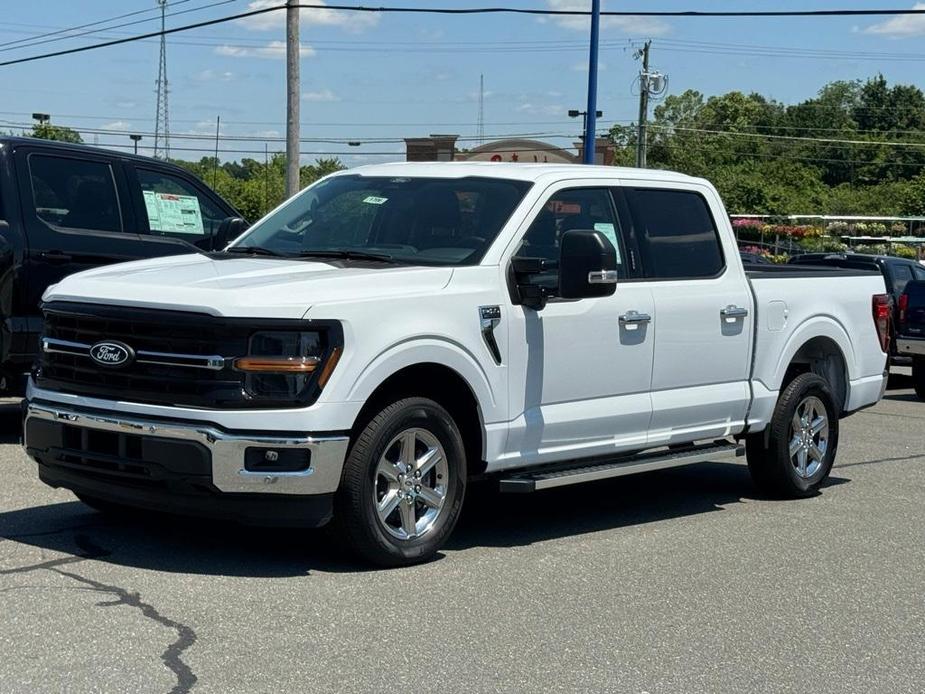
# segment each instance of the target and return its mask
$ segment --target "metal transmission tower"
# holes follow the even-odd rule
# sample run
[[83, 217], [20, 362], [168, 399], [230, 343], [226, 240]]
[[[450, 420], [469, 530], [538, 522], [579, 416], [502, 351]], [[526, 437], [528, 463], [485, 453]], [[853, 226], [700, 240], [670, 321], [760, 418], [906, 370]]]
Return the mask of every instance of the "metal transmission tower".
[[156, 112], [153, 157], [158, 158], [169, 159], [169, 129], [168, 88], [166, 54], [165, 18], [168, 0], [156, 0], [161, 10], [161, 23], [160, 52], [158, 74], [156, 85]]
[[484, 144], [484, 75], [480, 73], [480, 85], [478, 105], [477, 137], [477, 141], [480, 146]]

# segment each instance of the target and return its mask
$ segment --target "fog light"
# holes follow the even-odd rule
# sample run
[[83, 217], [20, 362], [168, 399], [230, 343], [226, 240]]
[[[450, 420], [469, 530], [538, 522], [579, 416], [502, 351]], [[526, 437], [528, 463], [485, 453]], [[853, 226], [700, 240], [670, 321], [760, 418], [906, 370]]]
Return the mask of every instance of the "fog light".
[[244, 469], [251, 472], [300, 472], [307, 471], [311, 465], [311, 450], [298, 448], [278, 449], [270, 449], [258, 447], [248, 447], [245, 451]]

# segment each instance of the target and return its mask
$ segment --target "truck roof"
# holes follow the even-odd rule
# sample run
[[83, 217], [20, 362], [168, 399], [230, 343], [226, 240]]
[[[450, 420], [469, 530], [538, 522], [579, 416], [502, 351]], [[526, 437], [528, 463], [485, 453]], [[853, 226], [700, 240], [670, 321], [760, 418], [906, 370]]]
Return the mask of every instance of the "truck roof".
[[[136, 155], [131, 152], [109, 147], [79, 143], [74, 143], [23, 136], [0, 136], [0, 147], [7, 146], [15, 147], [28, 145], [74, 152], [94, 153], [98, 155], [102, 152], [109, 156], [117, 156], [124, 159], [147, 162], [152, 162], [152, 158], [141, 155]], [[176, 166], [162, 160], [156, 160], [160, 166]]]
[[360, 166], [345, 170], [338, 175], [438, 177], [454, 178], [472, 176], [510, 179], [534, 182], [549, 178], [618, 178], [628, 180], [653, 180], [692, 183], [706, 181], [677, 172], [651, 169], [590, 165], [478, 161], [480, 162], [397, 162]]

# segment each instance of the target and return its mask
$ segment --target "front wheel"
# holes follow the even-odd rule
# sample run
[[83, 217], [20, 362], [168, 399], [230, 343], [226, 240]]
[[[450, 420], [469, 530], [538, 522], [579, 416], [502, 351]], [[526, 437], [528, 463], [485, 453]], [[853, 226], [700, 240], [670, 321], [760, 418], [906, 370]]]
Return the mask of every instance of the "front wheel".
[[925, 357], [914, 357], [913, 360], [912, 372], [913, 384], [917, 397], [922, 400], [925, 400]]
[[439, 404], [429, 399], [416, 397], [399, 400], [387, 406], [369, 421], [355, 439], [345, 464], [341, 487], [336, 498], [334, 524], [349, 547], [363, 559], [382, 566], [399, 566], [422, 562], [432, 558], [444, 544], [458, 520], [464, 499], [466, 484], [466, 459], [461, 435], [450, 414]]
[[827, 382], [816, 374], [806, 373], [798, 376], [785, 387], [780, 395], [767, 431], [750, 435], [746, 442], [747, 461], [753, 480], [763, 493], [786, 498], [799, 498], [814, 495], [830, 473], [837, 450], [839, 428], [838, 411]]

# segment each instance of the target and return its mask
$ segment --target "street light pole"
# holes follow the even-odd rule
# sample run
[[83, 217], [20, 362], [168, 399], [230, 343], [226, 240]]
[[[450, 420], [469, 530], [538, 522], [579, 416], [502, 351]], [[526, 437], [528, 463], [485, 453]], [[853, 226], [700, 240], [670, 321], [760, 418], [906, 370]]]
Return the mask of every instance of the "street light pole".
[[142, 139], [142, 135], [138, 134], [130, 134], [129, 137], [133, 141], [134, 147], [134, 154], [137, 155], [138, 153], [138, 142]]
[[600, 13], [600, 0], [592, 0], [589, 60], [589, 71], [585, 131], [583, 164], [593, 164], [595, 159], [596, 130], [598, 60]]

